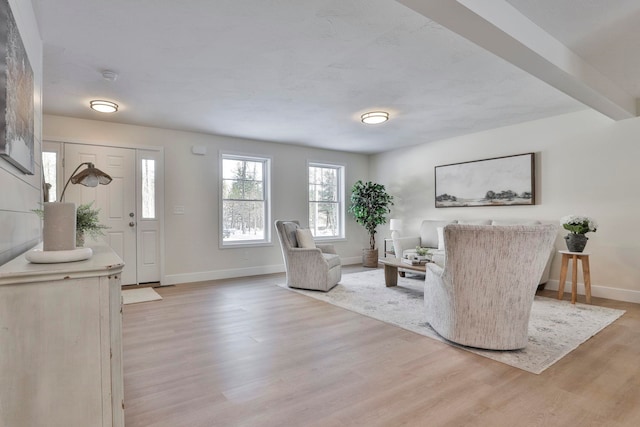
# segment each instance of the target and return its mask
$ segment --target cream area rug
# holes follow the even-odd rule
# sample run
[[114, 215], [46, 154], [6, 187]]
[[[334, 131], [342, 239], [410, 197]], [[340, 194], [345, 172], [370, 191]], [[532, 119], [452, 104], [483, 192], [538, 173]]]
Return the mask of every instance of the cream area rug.
[[131, 304], [152, 301], [161, 300], [162, 298], [153, 288], [149, 287], [141, 288], [122, 290], [123, 304]]
[[564, 301], [536, 296], [533, 304], [529, 326], [529, 343], [525, 349], [513, 351], [501, 351], [483, 350], [461, 346], [446, 340], [438, 335], [425, 321], [423, 296], [424, 276], [398, 277], [398, 286], [387, 288], [384, 283], [384, 272], [380, 269], [368, 271], [343, 275], [339, 284], [327, 293], [303, 290], [290, 289], [300, 293], [397, 326], [433, 339], [439, 340], [477, 354], [535, 374], [539, 374], [624, 314], [624, 311], [591, 305], [579, 304], [572, 305], [569, 301]]

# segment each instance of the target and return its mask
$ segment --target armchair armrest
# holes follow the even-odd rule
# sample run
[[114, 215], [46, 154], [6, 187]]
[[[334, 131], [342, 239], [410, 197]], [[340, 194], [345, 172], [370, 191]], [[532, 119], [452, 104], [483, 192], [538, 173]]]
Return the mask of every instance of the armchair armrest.
[[320, 249], [322, 253], [334, 254], [338, 254], [337, 253], [333, 244], [316, 244], [316, 248]]
[[410, 237], [401, 237], [393, 239], [394, 250], [397, 258], [402, 258], [403, 251], [409, 249], [415, 249], [416, 246], [420, 246], [421, 241], [419, 236], [412, 236]]
[[438, 277], [442, 277], [444, 271], [443, 267], [435, 263], [431, 262], [426, 264], [426, 269], [433, 274]]

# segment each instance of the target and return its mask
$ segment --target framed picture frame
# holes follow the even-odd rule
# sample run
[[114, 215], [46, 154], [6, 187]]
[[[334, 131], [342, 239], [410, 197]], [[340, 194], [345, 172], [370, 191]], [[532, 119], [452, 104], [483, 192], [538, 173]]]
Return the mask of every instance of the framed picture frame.
[[520, 154], [438, 166], [435, 167], [435, 208], [461, 207], [535, 205], [535, 153], [525, 153]]
[[8, 0], [0, 0], [0, 21], [7, 24], [0, 26], [0, 155], [6, 160], [25, 174], [34, 174], [34, 82], [33, 71]]

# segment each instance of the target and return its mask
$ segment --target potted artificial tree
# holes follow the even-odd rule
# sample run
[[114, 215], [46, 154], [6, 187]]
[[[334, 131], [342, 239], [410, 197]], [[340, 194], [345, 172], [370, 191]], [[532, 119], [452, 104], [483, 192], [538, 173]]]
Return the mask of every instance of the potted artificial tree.
[[390, 206], [393, 205], [393, 197], [386, 193], [384, 185], [370, 182], [363, 183], [360, 179], [352, 186], [351, 205], [348, 211], [352, 214], [358, 224], [364, 225], [369, 234], [369, 249], [363, 249], [363, 266], [376, 268], [378, 264], [378, 251], [376, 248], [375, 235], [377, 226], [386, 223], [386, 214], [390, 213]]

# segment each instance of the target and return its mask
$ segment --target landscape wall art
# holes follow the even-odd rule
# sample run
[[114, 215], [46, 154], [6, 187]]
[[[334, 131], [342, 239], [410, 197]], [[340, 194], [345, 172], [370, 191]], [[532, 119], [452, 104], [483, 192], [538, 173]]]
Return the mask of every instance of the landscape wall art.
[[7, 0], [0, 0], [0, 20], [3, 24], [0, 28], [0, 155], [25, 174], [34, 174], [34, 81], [33, 72], [22, 39], [20, 35], [12, 12]]
[[439, 166], [435, 166], [435, 208], [456, 207], [535, 205], [535, 157], [534, 153], [522, 154]]

